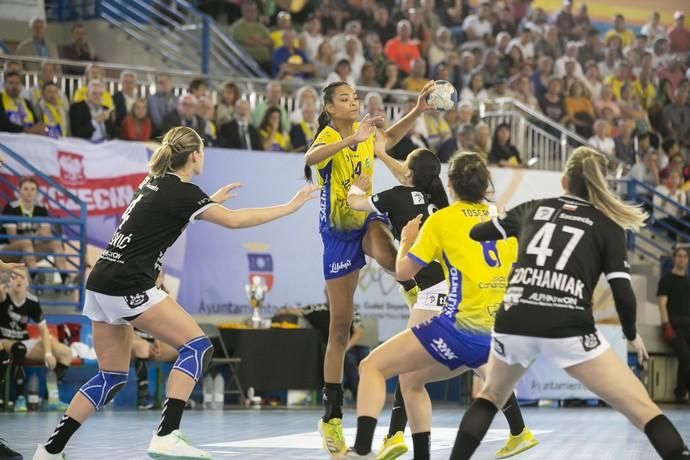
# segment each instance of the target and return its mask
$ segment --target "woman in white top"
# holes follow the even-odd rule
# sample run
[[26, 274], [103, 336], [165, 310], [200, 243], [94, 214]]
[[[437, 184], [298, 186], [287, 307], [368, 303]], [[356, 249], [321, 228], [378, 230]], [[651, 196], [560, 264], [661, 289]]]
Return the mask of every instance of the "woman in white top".
[[304, 30], [300, 36], [300, 38], [303, 44], [302, 49], [310, 61], [314, 60], [317, 54], [319, 47], [324, 40], [324, 38], [321, 32], [321, 20], [316, 16], [312, 14], [305, 24]]
[[479, 103], [488, 100], [488, 94], [484, 87], [483, 76], [478, 72], [474, 72], [471, 77], [468, 86], [461, 91], [460, 98], [463, 101], [468, 101], [473, 103], [476, 107]]
[[431, 44], [428, 57], [429, 61], [429, 67], [433, 69], [440, 63], [448, 60], [448, 54], [455, 46], [452, 40], [452, 36], [450, 30], [446, 27], [441, 26], [436, 31], [434, 42]]
[[675, 169], [670, 172], [669, 179], [656, 187], [656, 191], [660, 194], [669, 198], [676, 203], [666, 200], [659, 195], [655, 194], [653, 200], [654, 207], [653, 214], [658, 226], [667, 231], [670, 238], [675, 241], [676, 239], [676, 233], [673, 229], [678, 229], [686, 233], [690, 233], [690, 228], [684, 226], [678, 221], [686, 216], [684, 209], [677, 205], [687, 206], [687, 194], [682, 190], [683, 180], [683, 176], [680, 170]]

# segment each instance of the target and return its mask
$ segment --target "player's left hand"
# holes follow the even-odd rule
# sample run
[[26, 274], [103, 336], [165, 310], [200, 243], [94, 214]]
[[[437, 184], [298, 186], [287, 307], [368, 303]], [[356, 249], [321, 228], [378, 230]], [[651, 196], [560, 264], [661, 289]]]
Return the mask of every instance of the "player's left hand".
[[422, 112], [433, 110], [427, 102], [427, 98], [429, 94], [433, 91], [435, 85], [435, 81], [431, 80], [423, 87], [419, 94], [417, 99], [417, 103], [415, 107], [415, 110]]
[[376, 128], [375, 133], [374, 152], [377, 157], [380, 154], [384, 154], [386, 151], [386, 143], [388, 139], [386, 132], [382, 129]]
[[419, 213], [415, 218], [409, 221], [401, 231], [401, 242], [406, 241], [415, 241], [419, 232], [423, 215]]
[[313, 184], [307, 184], [300, 189], [293, 197], [288, 204], [289, 207], [293, 212], [299, 209], [307, 202], [318, 197], [318, 193], [314, 193], [320, 191], [321, 187], [317, 185]]
[[235, 182], [222, 187], [210, 197], [215, 203], [223, 203], [229, 199], [237, 196], [237, 194], [232, 191], [242, 186], [240, 182]]
[[649, 359], [649, 355], [647, 351], [643, 340], [638, 333], [633, 341], [630, 342], [633, 347], [637, 353], [638, 359], [640, 366], [644, 366], [644, 365]]
[[51, 370], [55, 369], [57, 362], [55, 357], [54, 357], [52, 353], [47, 352], [44, 356], [44, 361], [46, 368], [47, 368]]

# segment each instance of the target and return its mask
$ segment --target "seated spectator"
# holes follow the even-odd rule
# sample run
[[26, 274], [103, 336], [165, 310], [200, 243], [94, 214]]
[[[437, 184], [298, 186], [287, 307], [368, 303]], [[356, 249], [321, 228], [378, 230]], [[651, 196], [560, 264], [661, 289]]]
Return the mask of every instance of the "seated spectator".
[[257, 102], [252, 113], [252, 122], [258, 129], [263, 119], [265, 113], [269, 107], [277, 107], [281, 112], [281, 132], [287, 132], [289, 128], [289, 119], [288, 114], [282, 104], [283, 90], [281, 83], [277, 81], [271, 81], [266, 85], [265, 94], [265, 100]]
[[133, 104], [129, 112], [122, 121], [120, 129], [120, 139], [134, 141], [149, 141], [152, 137], [152, 123], [147, 111], [147, 104], [145, 99], [138, 98]]
[[554, 63], [554, 75], [562, 79], [566, 74], [566, 63], [573, 62], [575, 66], [574, 75], [577, 78], [583, 80], [584, 78], [582, 67], [577, 60], [579, 49], [578, 43], [574, 42], [570, 42], [566, 44], [566, 51], [564, 55], [556, 59]]
[[109, 109], [113, 108], [114, 104], [112, 96], [105, 87], [105, 71], [103, 67], [97, 64], [88, 64], [85, 71], [85, 85], [77, 89], [72, 96], [72, 103], [81, 102], [87, 99], [88, 86], [91, 81], [100, 81], [103, 85], [102, 101], [99, 103]]
[[437, 151], [441, 144], [453, 136], [448, 124], [439, 111], [430, 111], [425, 113], [421, 119], [417, 119], [422, 122], [422, 129], [419, 130], [426, 139], [430, 149], [433, 151]]
[[294, 31], [290, 30], [285, 30], [282, 34], [284, 41], [283, 46], [277, 48], [273, 51], [272, 58], [272, 77], [280, 79], [289, 79], [296, 78], [302, 80], [314, 75], [316, 71], [316, 67], [312, 64], [302, 50], [294, 46], [296, 35]]
[[593, 29], [591, 21], [588, 15], [588, 8], [587, 4], [582, 3], [578, 9], [578, 13], [575, 17], [575, 26], [570, 32], [570, 39], [581, 40], [585, 37], [587, 33]]
[[413, 61], [421, 58], [420, 50], [416, 42], [410, 41], [411, 26], [410, 22], [406, 20], [400, 20], [397, 25], [397, 36], [385, 42], [384, 52], [388, 60], [396, 64], [399, 69], [406, 73], [410, 73], [411, 69], [411, 64]]
[[502, 98], [507, 98], [511, 96], [511, 94], [507, 87], [505, 79], [500, 78], [496, 80], [495, 79], [495, 83], [487, 93], [487, 100], [491, 100], [491, 101]]
[[291, 14], [285, 11], [281, 11], [276, 15], [277, 28], [269, 34], [273, 43], [273, 48], [274, 50], [284, 45], [285, 41], [285, 32], [290, 32], [293, 34], [290, 38], [293, 42], [293, 46], [297, 46], [294, 42], [298, 39], [293, 26]]
[[377, 79], [376, 68], [372, 62], [367, 61], [363, 65], [359, 81], [357, 83], [357, 87], [378, 87], [379, 85]]
[[304, 29], [300, 35], [300, 38], [303, 44], [303, 48], [304, 52], [310, 61], [314, 60], [317, 54], [319, 47], [324, 40], [324, 36], [322, 34], [322, 30], [321, 19], [315, 14], [311, 14], [304, 25]]
[[[630, 170], [625, 178], [634, 179], [650, 187], [655, 188], [660, 184], [659, 172], [657, 163], [658, 161], [656, 153], [649, 153], [645, 156], [644, 156], [642, 161], [638, 161]], [[648, 194], [642, 194], [646, 196]]]
[[477, 107], [480, 102], [486, 102], [488, 99], [488, 94], [484, 87], [483, 79], [480, 72], [474, 72], [472, 75], [468, 86], [462, 89], [460, 96], [460, 100], [470, 102], [476, 107]]
[[194, 95], [197, 99], [208, 96], [209, 92], [207, 82], [202, 78], [195, 78], [190, 81], [187, 89], [187, 93]]
[[559, 31], [563, 40], [570, 39], [576, 40], [579, 38], [575, 37], [571, 38], [572, 31], [575, 27], [575, 18], [572, 12], [572, 0], [563, 0], [561, 8], [552, 18], [552, 23]]
[[264, 151], [282, 152], [286, 152], [290, 150], [290, 138], [280, 130], [280, 119], [281, 111], [276, 107], [269, 107], [265, 113], [262, 121], [259, 127], [259, 133], [261, 137], [263, 148]]
[[459, 126], [454, 137], [451, 137], [440, 145], [437, 155], [442, 163], [447, 163], [454, 154], [459, 151], [476, 151], [475, 134], [475, 129], [473, 125], [469, 124], [464, 124]]
[[[14, 54], [20, 56], [30, 56], [48, 59], [58, 59], [58, 53], [57, 46], [53, 43], [45, 38], [46, 32], [46, 23], [44, 19], [40, 17], [35, 17], [30, 20], [29, 25], [32, 32], [32, 36], [19, 43], [16, 48]], [[24, 71], [36, 71], [40, 69], [40, 64], [35, 62], [24, 62]]]
[[601, 90], [603, 86], [601, 80], [599, 73], [598, 67], [594, 61], [587, 63], [585, 73], [585, 78], [582, 82], [585, 86], [591, 100], [596, 101], [600, 98]]
[[158, 136], [164, 134], [164, 119], [170, 113], [175, 110], [178, 98], [172, 93], [172, 84], [170, 75], [162, 73], [157, 75], [156, 80], [156, 92], [150, 95], [147, 100], [148, 108], [148, 113], [151, 119], [153, 130], [153, 135]]
[[475, 120], [474, 120], [476, 109], [475, 105], [469, 101], [465, 101], [461, 100], [458, 104], [457, 108], [458, 118], [457, 122], [459, 126], [465, 124], [475, 125]]
[[605, 119], [599, 119], [594, 122], [593, 127], [594, 135], [588, 139], [588, 144], [600, 152], [606, 155], [609, 159], [609, 161], [616, 161], [615, 148], [615, 144], [614, 139], [610, 136], [611, 128], [610, 124]]
[[534, 51], [537, 57], [542, 58], [540, 57], [547, 56], [554, 60], [561, 56], [563, 52], [559, 35], [559, 30], [556, 26], [548, 25], [544, 36], [538, 39], [535, 46]]
[[49, 81], [43, 85], [43, 94], [37, 105], [37, 109], [45, 126], [45, 131], [46, 135], [55, 138], [70, 136], [69, 123], [68, 106], [63, 105], [61, 97], [62, 95], [56, 83]]
[[4, 80], [4, 88], [0, 96], [0, 132], [40, 134], [45, 134], [45, 127], [38, 116], [31, 102], [21, 96], [23, 78], [21, 74], [15, 71], [10, 71], [5, 73]]
[[[684, 180], [681, 170], [672, 170], [668, 179], [660, 183], [655, 189], [661, 196], [654, 194], [653, 199], [654, 208], [653, 212], [655, 222], [657, 227], [666, 231], [672, 240], [676, 241], [677, 235], [675, 229], [679, 229], [687, 234], [689, 229], [679, 221], [686, 217], [684, 210], [678, 204], [684, 207], [687, 207], [687, 194], [682, 188]], [[662, 196], [670, 198], [673, 202], [663, 199]]]
[[349, 61], [346, 59], [341, 59], [336, 65], [334, 71], [329, 74], [327, 78], [325, 83], [328, 84], [339, 81], [344, 81], [354, 88], [356, 84]]
[[318, 47], [316, 56], [314, 60], [314, 64], [316, 67], [316, 79], [325, 80], [330, 73], [334, 70], [336, 62], [335, 59], [335, 54], [331, 44], [328, 40], [324, 40]]
[[486, 122], [482, 121], [476, 125], [475, 130], [475, 139], [476, 151], [482, 158], [486, 162], [488, 162], [488, 157], [491, 150], [492, 144], [491, 134], [489, 125]]
[[373, 118], [379, 116], [383, 117], [383, 122], [379, 125], [375, 126], [379, 129], [385, 129], [389, 127], [389, 120], [384, 106], [383, 99], [379, 93], [375, 92], [371, 92], [366, 95], [364, 102], [364, 112]]
[[548, 20], [547, 14], [543, 8], [537, 8], [532, 10], [530, 17], [523, 20], [523, 25], [529, 27], [535, 35], [542, 36], [546, 33], [546, 29], [548, 26], [547, 22]]
[[422, 59], [416, 59], [412, 64], [410, 75], [402, 81], [401, 85], [403, 90], [419, 93], [422, 89], [429, 81], [426, 77], [426, 62]]
[[309, 85], [304, 85], [295, 92], [294, 98], [296, 107], [294, 111], [290, 113], [289, 118], [290, 123], [293, 124], [299, 123], [303, 119], [302, 108], [305, 104], [313, 104], [318, 110], [319, 104], [319, 97], [313, 86]]
[[616, 157], [619, 161], [631, 166], [637, 163], [636, 159], [633, 139], [632, 135], [634, 127], [634, 123], [632, 120], [625, 118], [621, 118], [618, 124], [618, 131], [617, 135], [614, 139], [615, 145], [615, 151]]
[[428, 54], [429, 64], [430, 68], [435, 68], [440, 63], [448, 60], [448, 54], [456, 47], [452, 40], [452, 36], [450, 30], [446, 27], [441, 26], [436, 30], [434, 42], [430, 46]]
[[235, 104], [234, 113], [234, 119], [220, 126], [218, 142], [220, 147], [235, 149], [259, 151], [263, 149], [260, 136], [258, 131], [251, 122], [251, 110], [249, 101], [242, 99], [238, 99]]
[[619, 117], [621, 113], [620, 109], [618, 105], [614, 99], [610, 84], [604, 84], [601, 88], [600, 97], [594, 101], [595, 111], [599, 117], [602, 117], [604, 109], [610, 110], [613, 114], [615, 118]]
[[178, 100], [177, 105], [175, 110], [167, 114], [163, 122], [163, 131], [165, 132], [174, 127], [181, 126], [185, 126], [193, 129], [197, 134], [203, 138], [206, 136], [206, 121], [197, 114], [198, 108], [198, 100], [193, 94], [183, 94]]
[[127, 114], [131, 112], [134, 102], [138, 100], [137, 89], [137, 76], [134, 72], [125, 70], [120, 73], [120, 90], [113, 96], [113, 100], [115, 108], [115, 121], [117, 126], [120, 126]]
[[[344, 51], [346, 46], [346, 41], [353, 36], [359, 42], [359, 38], [362, 34], [362, 25], [358, 19], [348, 21], [343, 29], [338, 28], [343, 32], [338, 32], [331, 37], [330, 41], [336, 55]], [[359, 47], [362, 47], [360, 42]]]
[[617, 66], [615, 73], [604, 80], [604, 83], [610, 86], [614, 97], [619, 100], [621, 95], [620, 92], [622, 86], [630, 81], [631, 73], [631, 67], [629, 62], [625, 61], [620, 61]]
[[[82, 23], [75, 23], [71, 29], [71, 43], [63, 46], [59, 48], [60, 59], [76, 61], [94, 61], [98, 60], [93, 46], [88, 42], [86, 34], [86, 29]], [[66, 75], [80, 75], [84, 73], [84, 66], [63, 66], [63, 73]]]
[[488, 163], [504, 167], [522, 167], [522, 163], [519, 152], [515, 146], [511, 144], [511, 126], [505, 122], [497, 126], [494, 132], [494, 136], [491, 145], [491, 149], [488, 158]]
[[216, 115], [215, 124], [219, 127], [230, 121], [234, 118], [234, 107], [236, 102], [241, 97], [239, 88], [236, 84], [230, 81], [223, 83], [218, 103], [215, 110]]
[[583, 83], [579, 81], [575, 81], [570, 87], [569, 91], [564, 103], [566, 111], [566, 117], [564, 121], [567, 123], [572, 123], [575, 127], [576, 133], [585, 138], [592, 137], [592, 126], [596, 117], [593, 105], [585, 90]]
[[102, 104], [104, 88], [103, 83], [97, 80], [92, 80], [88, 87], [87, 100], [79, 102], [72, 103], [69, 110], [70, 124], [72, 136], [97, 142], [101, 142], [116, 137], [117, 131], [114, 121], [114, 109], [109, 108]]
[[[58, 385], [62, 383], [64, 376], [72, 361], [73, 357], [70, 348], [59, 342], [50, 333], [39, 302], [36, 297], [28, 293], [28, 277], [22, 277], [16, 276], [0, 286], [0, 341], [4, 349], [8, 350], [12, 358], [11, 375], [15, 385], [16, 398], [14, 408], [15, 412], [26, 412], [27, 408], [25, 392], [26, 388], [26, 382], [25, 361], [44, 363], [46, 368], [55, 372]], [[30, 320], [39, 326], [40, 339], [31, 340], [27, 330], [28, 324]], [[65, 409], [67, 405], [58, 399], [50, 401], [56, 408]]]
[[678, 10], [673, 14], [674, 25], [668, 29], [667, 37], [670, 43], [671, 52], [687, 54], [690, 50], [690, 30], [684, 26], [685, 12]]
[[666, 79], [670, 82], [674, 91], [677, 89], [681, 81], [685, 79], [683, 63], [681, 57], [677, 55], [673, 55], [660, 65], [657, 70], [656, 75], [659, 80]]
[[538, 100], [546, 92], [546, 88], [550, 80], [555, 76], [553, 71], [554, 67], [553, 60], [547, 56], [542, 56], [537, 63], [537, 69], [530, 78], [533, 88], [533, 94]]
[[[56, 78], [56, 70], [55, 65], [47, 61], [41, 63], [37, 84], [29, 89], [29, 96], [28, 98], [35, 107], [38, 103], [43, 96], [43, 90], [45, 83], [54, 82]], [[58, 87], [60, 105], [66, 109], [69, 107], [69, 102], [65, 93]]]
[[396, 36], [396, 25], [391, 22], [389, 10], [385, 6], [378, 4], [374, 11], [374, 23], [372, 29], [380, 38], [382, 43], [385, 43]]
[[562, 123], [566, 115], [563, 95], [562, 90], [562, 84], [560, 79], [554, 77], [549, 81], [546, 92], [539, 101], [542, 112], [554, 121], [558, 123]]
[[488, 44], [493, 36], [493, 29], [491, 21], [491, 3], [487, 0], [482, 0], [479, 5], [475, 14], [468, 15], [463, 22], [462, 26], [465, 39], [470, 42], [477, 42], [479, 45]]
[[523, 59], [530, 61], [534, 59], [535, 55], [534, 37], [529, 27], [523, 27], [520, 32], [518, 37], [514, 38], [508, 45], [508, 50], [515, 46], [519, 47], [522, 52]]
[[663, 118], [667, 129], [671, 136], [678, 140], [682, 146], [686, 147], [690, 146], [690, 106], [688, 106], [688, 89], [684, 88], [678, 88], [675, 93], [674, 99], [672, 104], [667, 106], [663, 109]]
[[197, 111], [198, 116], [204, 120], [206, 129], [203, 137], [207, 144], [212, 146], [216, 144], [217, 136], [217, 129], [214, 121], [215, 117], [214, 111], [214, 107], [210, 98], [206, 96], [203, 96], [197, 99], [198, 104]]
[[662, 143], [662, 150], [668, 158], [668, 163], [666, 167], [660, 170], [660, 180], [666, 180], [670, 176], [670, 172], [675, 169], [679, 170], [683, 176], [685, 181], [690, 179], [690, 170], [686, 172], [686, 166], [678, 142], [672, 138], [667, 138]]
[[621, 14], [616, 14], [614, 18], [614, 26], [612, 29], [608, 30], [604, 37], [604, 41], [607, 41], [610, 37], [614, 36], [618, 36], [620, 38], [622, 46], [625, 47], [631, 46], [635, 38], [634, 34], [631, 30], [627, 29], [624, 16]]
[[268, 30], [259, 20], [259, 11], [256, 2], [251, 0], [242, 1], [242, 18], [235, 22], [230, 29], [230, 35], [250, 57], [256, 61], [266, 73], [271, 73], [271, 54], [273, 46], [273, 41]]
[[653, 83], [654, 74], [650, 70], [642, 69], [639, 73], [637, 78], [632, 83], [633, 94], [639, 97], [642, 107], [646, 110], [650, 109], [656, 99], [656, 89]]
[[362, 45], [355, 35], [349, 35], [345, 37], [345, 47], [343, 51], [336, 53], [335, 58], [338, 61], [345, 59], [349, 61], [351, 68], [352, 77], [356, 82], [360, 77], [362, 68], [364, 64], [365, 60], [362, 49]]
[[660, 15], [658, 11], [653, 11], [650, 15], [650, 21], [642, 26], [641, 33], [647, 36], [649, 44], [654, 44], [658, 39], [662, 39], [666, 38], [666, 30], [660, 24]]
[[[29, 270], [36, 269], [38, 260], [35, 253], [50, 253], [65, 254], [63, 243], [58, 240], [38, 240], [26, 238], [6, 238], [0, 238], [4, 251], [17, 251], [23, 253], [23, 257], [11, 256], [3, 256], [3, 260], [10, 262], [23, 262]], [[9, 202], [2, 211], [2, 215], [27, 218], [42, 218], [49, 217], [48, 209], [37, 204], [37, 200], [39, 188], [37, 180], [32, 177], [25, 177], [20, 180], [18, 194], [18, 200]], [[0, 229], [0, 234], [25, 237], [34, 236], [45, 238], [52, 236], [51, 225], [47, 223], [29, 222], [16, 222], [6, 221]], [[76, 277], [70, 276], [66, 273], [69, 269], [66, 257], [55, 256], [54, 263], [59, 271], [59, 275], [63, 284], [70, 284]], [[33, 274], [33, 284], [43, 284], [40, 274]]]
[[519, 102], [520, 102], [536, 112], [542, 112], [538, 101], [534, 94], [530, 80], [527, 76], [518, 76], [513, 86], [512, 97]]
[[315, 102], [307, 100], [301, 105], [300, 114], [301, 114], [299, 122], [292, 125], [289, 135], [290, 143], [293, 147], [292, 151], [299, 152], [306, 152], [311, 145], [313, 141], [318, 128], [317, 111]]
[[478, 69], [486, 86], [491, 88], [497, 80], [505, 79], [505, 76], [499, 64], [498, 54], [494, 49], [490, 49], [485, 52], [482, 66]]
[[371, 40], [366, 51], [366, 56], [369, 62], [373, 64], [376, 70], [376, 74], [377, 80], [381, 80], [385, 72], [385, 68], [390, 63], [385, 54], [383, 50], [383, 46], [380, 40], [377, 36], [375, 40]]
[[[502, 57], [500, 63], [500, 69], [501, 73], [509, 77], [519, 74], [525, 66], [525, 63], [521, 48], [516, 46], [511, 46], [508, 50], [508, 54]], [[471, 73], [466, 73], [467, 77], [471, 76]], [[468, 80], [465, 85], [469, 84]]]
[[384, 69], [384, 73], [382, 77], [381, 85], [383, 89], [391, 90], [396, 89], [401, 89], [400, 73], [399, 69], [397, 65], [393, 63], [388, 63]]
[[651, 142], [651, 134], [647, 131], [637, 131], [636, 138], [637, 147], [636, 154], [639, 157], [644, 157], [648, 153], [655, 153], [657, 156], [657, 166], [660, 171], [667, 167], [669, 159], [665, 152], [654, 147]]

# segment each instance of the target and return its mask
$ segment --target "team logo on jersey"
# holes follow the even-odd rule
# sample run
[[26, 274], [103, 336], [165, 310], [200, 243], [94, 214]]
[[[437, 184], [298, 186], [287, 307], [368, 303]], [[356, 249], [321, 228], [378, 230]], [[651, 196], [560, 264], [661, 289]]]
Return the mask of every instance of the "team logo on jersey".
[[597, 333], [592, 333], [581, 336], [580, 339], [583, 347], [586, 352], [589, 352], [599, 347], [601, 343]]
[[263, 283], [268, 289], [270, 291], [274, 283], [274, 267], [272, 255], [268, 252], [269, 246], [262, 243], [249, 243], [244, 246], [251, 252], [247, 253], [249, 268], [249, 282], [252, 283], [252, 280], [257, 276], [263, 279]]
[[60, 177], [64, 183], [72, 185], [82, 183], [86, 181], [86, 177], [84, 173], [83, 155], [77, 153], [62, 151], [58, 151], [58, 162], [60, 170]]
[[149, 295], [145, 292], [124, 296], [124, 299], [128, 306], [133, 309], [139, 307], [143, 305], [149, 301]]
[[414, 191], [412, 192], [411, 193], [414, 206], [415, 205], [424, 205], [425, 201], [424, 194], [420, 192]]
[[537, 208], [537, 209], [534, 215], [533, 220], [540, 221], [546, 221], [550, 220], [555, 211], [552, 207], [541, 206]]

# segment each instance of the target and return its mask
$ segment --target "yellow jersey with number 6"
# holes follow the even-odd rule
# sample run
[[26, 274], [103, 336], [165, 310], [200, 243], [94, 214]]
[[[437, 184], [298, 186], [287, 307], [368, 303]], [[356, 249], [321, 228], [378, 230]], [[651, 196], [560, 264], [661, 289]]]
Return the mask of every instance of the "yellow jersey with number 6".
[[[346, 232], [359, 230], [363, 228], [369, 212], [352, 210], [347, 203], [347, 194], [354, 181], [361, 175], [366, 173], [370, 178], [373, 174], [374, 152], [374, 136], [373, 134], [365, 141], [342, 149], [332, 156], [315, 165], [318, 175], [318, 183], [322, 188], [320, 198], [319, 229], [322, 232]], [[313, 146], [332, 144], [342, 140], [341, 136], [332, 126], [327, 126], [319, 134], [314, 141]], [[357, 130], [359, 123], [355, 122], [353, 126], [353, 132]], [[371, 188], [364, 192], [371, 193]]]
[[451, 206], [440, 210], [430, 216], [424, 224], [416, 241], [410, 250], [409, 257], [424, 266], [434, 261], [440, 262], [449, 285], [449, 290], [446, 305], [443, 314], [454, 319], [459, 328], [478, 333], [489, 334], [493, 326], [496, 312], [502, 302], [507, 285], [509, 273], [517, 256], [517, 240], [513, 238], [498, 241], [476, 242], [469, 237], [470, 230], [476, 225], [489, 219], [489, 206], [485, 203], [454, 202]]

